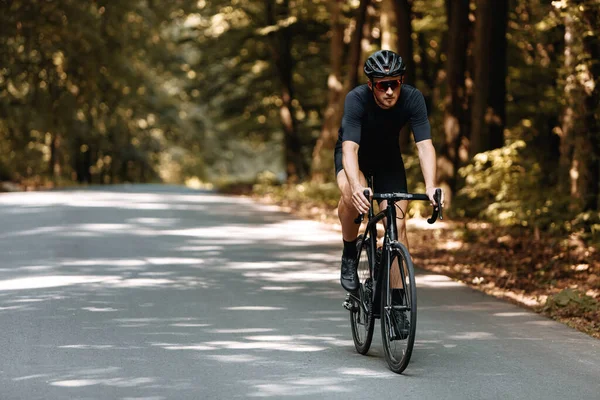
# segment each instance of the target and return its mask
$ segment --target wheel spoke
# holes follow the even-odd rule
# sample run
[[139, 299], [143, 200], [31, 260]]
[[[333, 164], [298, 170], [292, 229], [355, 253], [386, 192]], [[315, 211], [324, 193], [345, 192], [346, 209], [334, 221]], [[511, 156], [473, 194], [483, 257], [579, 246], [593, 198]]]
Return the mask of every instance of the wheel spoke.
[[357, 242], [359, 258], [357, 272], [359, 279], [359, 289], [356, 295], [351, 296], [353, 304], [352, 310], [350, 313], [350, 319], [354, 343], [357, 351], [361, 354], [366, 354], [369, 350], [372, 339], [374, 324], [373, 318], [369, 315], [370, 309], [369, 305], [372, 294], [372, 285], [371, 268], [370, 263], [372, 259], [370, 246], [368, 240], [364, 242], [360, 236]]
[[[400, 374], [406, 368], [411, 356], [415, 338], [416, 324], [416, 291], [413, 266], [409, 254], [403, 246], [399, 245], [392, 250], [390, 258], [390, 268], [388, 278], [383, 280], [382, 295], [382, 310], [384, 310], [384, 318], [382, 318], [382, 338], [386, 360], [391, 370]], [[401, 304], [392, 304], [391, 285], [397, 284], [402, 281], [403, 295]], [[396, 277], [394, 281], [391, 277]]]

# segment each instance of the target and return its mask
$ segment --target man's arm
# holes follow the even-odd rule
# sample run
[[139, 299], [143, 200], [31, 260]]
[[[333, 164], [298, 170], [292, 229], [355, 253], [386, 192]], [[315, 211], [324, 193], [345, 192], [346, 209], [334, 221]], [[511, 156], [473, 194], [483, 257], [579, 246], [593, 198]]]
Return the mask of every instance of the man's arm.
[[426, 188], [426, 192], [430, 199], [433, 205], [438, 205], [433, 198], [433, 196], [437, 187], [436, 180], [436, 153], [431, 138], [426, 140], [423, 140], [416, 143], [417, 146], [421, 169], [424, 177]]
[[355, 208], [361, 213], [367, 213], [370, 205], [363, 192], [365, 188], [360, 181], [360, 176], [358, 158], [359, 145], [357, 143], [350, 141], [344, 141], [342, 144], [342, 163], [347, 179], [352, 191], [352, 202]]

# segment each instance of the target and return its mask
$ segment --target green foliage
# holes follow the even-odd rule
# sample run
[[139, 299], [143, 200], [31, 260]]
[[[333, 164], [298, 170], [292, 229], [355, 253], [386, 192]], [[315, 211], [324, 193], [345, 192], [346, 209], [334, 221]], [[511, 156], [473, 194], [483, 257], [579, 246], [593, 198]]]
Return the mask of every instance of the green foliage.
[[595, 212], [589, 211], [582, 213], [578, 214], [571, 222], [571, 226], [572, 230], [580, 232], [582, 238], [588, 241], [593, 244], [600, 249], [600, 212]]
[[259, 176], [258, 182], [253, 187], [253, 193], [260, 196], [270, 196], [278, 202], [308, 207], [314, 205], [331, 209], [337, 207], [340, 196], [336, 183], [320, 183], [306, 182], [301, 184], [293, 185], [286, 184], [282, 185], [273, 184], [277, 181], [275, 175], [271, 173], [264, 173]]
[[544, 307], [544, 311], [553, 311], [559, 315], [564, 316], [579, 316], [586, 313], [596, 312], [600, 310], [600, 303], [594, 298], [574, 289], [567, 288], [555, 295], [549, 296]]
[[83, 2], [72, 0], [50, 1], [38, 0], [0, 2], [0, 23], [4, 27], [0, 35], [0, 138], [0, 164], [10, 166], [12, 179], [49, 178], [56, 182], [73, 177], [98, 181], [149, 180], [154, 178], [159, 152], [169, 145], [170, 140], [179, 139], [187, 124], [179, 116], [181, 100], [165, 89], [167, 81], [174, 88], [174, 73], [166, 73], [175, 58], [169, 53], [163, 32], [172, 12], [185, 5], [183, 0], [179, 0], [160, 5], [155, 2]]
[[542, 172], [539, 165], [526, 156], [526, 143], [519, 140], [504, 147], [475, 155], [471, 163], [459, 170], [460, 175], [465, 179], [465, 186], [460, 190], [456, 199], [457, 213], [462, 216], [482, 218], [496, 222], [504, 226], [518, 225], [546, 229], [557, 229], [562, 228], [561, 221], [568, 220], [570, 216], [565, 211], [568, 199], [556, 193], [546, 190], [541, 190]]

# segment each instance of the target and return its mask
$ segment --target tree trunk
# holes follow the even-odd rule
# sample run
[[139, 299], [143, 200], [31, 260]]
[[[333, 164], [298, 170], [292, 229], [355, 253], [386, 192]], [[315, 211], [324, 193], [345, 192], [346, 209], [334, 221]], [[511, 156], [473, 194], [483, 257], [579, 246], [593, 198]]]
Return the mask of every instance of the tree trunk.
[[367, 9], [370, 4], [371, 0], [361, 0], [357, 13], [356, 20], [356, 26], [351, 40], [349, 52], [347, 76], [345, 84], [345, 91], [346, 93], [358, 85], [358, 77], [361, 61], [363, 39], [368, 33], [368, 26], [366, 23], [367, 13]]
[[471, 157], [476, 154], [485, 151], [489, 149], [489, 138], [486, 121], [485, 121], [488, 110], [488, 98], [490, 91], [490, 81], [491, 39], [492, 19], [493, 7], [489, 0], [476, 0], [476, 10], [474, 56], [473, 102], [471, 108], [471, 123], [469, 152]]
[[[287, 181], [291, 183], [297, 182], [304, 178], [307, 174], [308, 166], [302, 154], [302, 147], [300, 138], [296, 128], [296, 121], [294, 117], [292, 102], [294, 94], [292, 80], [293, 59], [291, 53], [291, 47], [292, 35], [288, 28], [280, 27], [275, 32], [268, 34], [271, 36], [270, 44], [273, 58], [281, 86], [281, 92], [282, 104], [280, 108], [280, 118], [284, 133], [284, 159], [287, 177]], [[268, 24], [274, 26], [277, 22], [274, 0], [268, 0], [266, 3], [267, 19]], [[281, 3], [284, 11], [282, 14], [287, 16], [289, 12], [289, 0], [285, 0]]]
[[350, 42], [345, 79], [342, 80], [343, 40], [343, 28], [340, 24], [341, 8], [342, 0], [330, 1], [332, 21], [332, 35], [330, 55], [331, 70], [328, 81], [329, 92], [328, 103], [320, 136], [313, 150], [312, 171], [312, 180], [319, 182], [327, 181], [329, 176], [334, 176], [329, 172], [333, 170], [332, 163], [334, 147], [337, 140], [338, 129], [341, 123], [345, 98], [346, 94], [357, 85], [363, 30], [366, 18], [366, 10], [370, 0], [361, 0], [356, 17], [356, 25]]
[[444, 102], [444, 140], [440, 148], [438, 160], [438, 182], [447, 191], [446, 200], [448, 204], [457, 188], [457, 170], [461, 161], [459, 153], [463, 138], [467, 137], [466, 126], [466, 119], [467, 97], [465, 85], [466, 51], [468, 44], [468, 37], [469, 21], [468, 17], [469, 7], [469, 0], [446, 0], [449, 14], [448, 23], [448, 47], [446, 65], [447, 82], [446, 95]]
[[403, 58], [403, 60], [407, 67], [405, 75], [405, 83], [412, 85], [414, 85], [416, 80], [416, 71], [414, 59], [414, 49], [412, 35], [413, 33], [411, 20], [412, 12], [412, 2], [408, 0], [393, 0], [393, 7], [395, 15], [396, 25], [398, 30], [397, 35], [397, 42], [396, 46], [398, 54]]
[[506, 72], [506, 27], [508, 15], [508, 6], [506, 1], [477, 0], [477, 5], [475, 29], [474, 64], [474, 86], [473, 103], [471, 109], [470, 152], [471, 157], [478, 153], [503, 146], [503, 135], [505, 116]]
[[508, 73], [507, 50], [508, 42], [506, 37], [508, 21], [508, 15], [509, 1], [501, 1], [499, 2], [494, 2], [492, 22], [492, 26], [491, 49], [493, 49], [490, 64], [490, 90], [488, 96], [488, 105], [491, 110], [491, 118], [486, 120], [489, 127], [490, 145], [490, 150], [504, 146], [504, 130], [506, 123], [506, 80]]
[[[396, 45], [398, 54], [402, 57], [406, 67], [406, 72], [404, 78], [404, 82], [411, 85], [415, 85], [416, 77], [416, 72], [414, 58], [414, 49], [412, 37], [413, 32], [411, 23], [412, 5], [409, 0], [393, 0], [393, 7], [395, 15], [396, 25], [398, 30], [397, 35], [397, 40]], [[408, 124], [400, 131], [400, 149], [404, 152], [409, 148], [410, 142], [410, 130]]]
[[395, 0], [382, 0], [381, 5], [380, 19], [381, 35], [381, 50], [388, 50], [397, 51], [396, 46], [397, 37], [394, 28], [397, 24], [396, 17], [394, 13], [394, 4]]
[[[599, 210], [600, 190], [600, 76], [600, 42], [598, 28], [600, 24], [600, 5], [588, 5], [582, 13], [582, 22], [586, 33], [582, 35], [583, 48], [584, 54], [588, 55], [587, 63], [588, 73], [583, 84], [585, 92], [583, 115], [584, 123], [584, 137], [583, 146], [576, 147], [575, 156], [587, 161], [584, 166], [586, 172], [583, 177], [580, 189], [582, 196], [584, 211]], [[596, 32], [588, 35], [587, 32]]]
[[340, 20], [342, 0], [329, 1], [331, 20], [331, 29], [332, 35], [330, 45], [330, 62], [331, 70], [328, 79], [328, 100], [327, 107], [324, 114], [324, 121], [320, 136], [316, 143], [313, 153], [312, 168], [312, 180], [316, 182], [323, 182], [327, 180], [326, 176], [334, 169], [331, 166], [332, 153], [337, 137], [338, 128], [340, 123], [343, 105], [341, 100], [343, 92], [342, 73], [343, 47], [343, 27]]
[[564, 15], [565, 35], [565, 66], [566, 76], [564, 89], [567, 105], [562, 117], [561, 136], [561, 156], [560, 163], [563, 171], [562, 186], [573, 198], [573, 211], [599, 210], [600, 184], [600, 146], [598, 136], [600, 129], [600, 122], [596, 114], [600, 106], [600, 88], [599, 90], [600, 70], [597, 60], [600, 55], [600, 42], [596, 35], [586, 35], [586, 32], [592, 32], [597, 28], [599, 13], [598, 7], [581, 7], [583, 1], [571, 1]]

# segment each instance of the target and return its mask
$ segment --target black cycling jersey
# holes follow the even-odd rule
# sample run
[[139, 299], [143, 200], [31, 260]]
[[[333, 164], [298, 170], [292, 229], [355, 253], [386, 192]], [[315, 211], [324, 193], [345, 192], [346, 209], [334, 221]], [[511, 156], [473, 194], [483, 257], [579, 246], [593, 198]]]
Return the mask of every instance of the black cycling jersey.
[[391, 191], [406, 191], [406, 181], [404, 167], [400, 151], [399, 140], [400, 131], [405, 124], [410, 122], [414, 136], [415, 142], [431, 139], [431, 131], [424, 99], [422, 93], [412, 86], [403, 84], [397, 103], [391, 109], [383, 109], [376, 104], [373, 94], [366, 84], [357, 87], [347, 94], [345, 101], [344, 113], [335, 152], [335, 159], [336, 175], [343, 169], [342, 162], [342, 142], [348, 140], [359, 144], [359, 168], [364, 174], [374, 175], [375, 181], [375, 188], [376, 192]]

